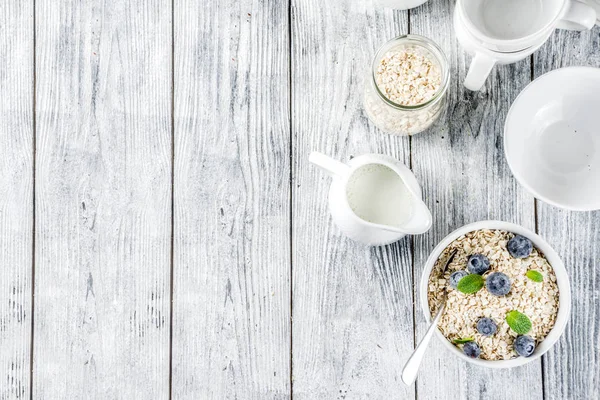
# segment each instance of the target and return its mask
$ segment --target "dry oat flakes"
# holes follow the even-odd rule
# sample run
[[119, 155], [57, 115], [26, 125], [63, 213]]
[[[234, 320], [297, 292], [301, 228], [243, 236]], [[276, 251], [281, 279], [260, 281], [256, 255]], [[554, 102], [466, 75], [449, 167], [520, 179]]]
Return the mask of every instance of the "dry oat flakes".
[[421, 132], [430, 127], [441, 115], [445, 108], [446, 102], [445, 92], [447, 87], [447, 63], [443, 54], [437, 46], [428, 39], [414, 35], [410, 35], [391, 40], [381, 49], [373, 63], [372, 76], [369, 76], [365, 85], [364, 102], [365, 110], [370, 120], [383, 131], [393, 134], [410, 135]]
[[[481, 349], [480, 358], [488, 360], [504, 360], [518, 357], [513, 347], [513, 342], [518, 335], [511, 329], [505, 319], [507, 313], [513, 310], [518, 310], [529, 318], [533, 327], [527, 334], [539, 344], [548, 334], [554, 325], [559, 307], [559, 293], [555, 273], [543, 254], [534, 247], [530, 256], [522, 259], [512, 258], [506, 247], [507, 243], [515, 234], [499, 230], [477, 230], [462, 236], [451, 243], [441, 254], [433, 268], [429, 279], [428, 290], [428, 300], [430, 312], [434, 315], [442, 299], [444, 286], [448, 285], [448, 293], [446, 307], [438, 325], [439, 329], [449, 341], [461, 338], [472, 337]], [[499, 297], [492, 295], [485, 287], [474, 294], [465, 294], [449, 286], [449, 278], [453, 272], [465, 269], [469, 256], [475, 254], [482, 254], [490, 260], [490, 270], [483, 274], [484, 279], [494, 272], [502, 272], [511, 279], [511, 290], [507, 295]], [[491, 337], [481, 335], [475, 326], [482, 317], [492, 318], [497, 325], [497, 332]], [[537, 270], [545, 277], [541, 283], [534, 282], [525, 275], [528, 270]], [[454, 250], [459, 250], [442, 278], [440, 276], [447, 259]]]

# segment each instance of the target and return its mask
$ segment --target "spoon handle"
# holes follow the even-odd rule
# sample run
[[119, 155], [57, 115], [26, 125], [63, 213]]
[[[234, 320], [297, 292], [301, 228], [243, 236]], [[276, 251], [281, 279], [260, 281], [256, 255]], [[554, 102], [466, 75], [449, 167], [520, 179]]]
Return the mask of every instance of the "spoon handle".
[[423, 338], [417, 346], [415, 350], [406, 363], [403, 369], [401, 377], [403, 382], [407, 385], [411, 385], [416, 379], [420, 365], [422, 361], [427, 348], [433, 334], [437, 328], [437, 324], [443, 313], [445, 307], [444, 303], [440, 308]]

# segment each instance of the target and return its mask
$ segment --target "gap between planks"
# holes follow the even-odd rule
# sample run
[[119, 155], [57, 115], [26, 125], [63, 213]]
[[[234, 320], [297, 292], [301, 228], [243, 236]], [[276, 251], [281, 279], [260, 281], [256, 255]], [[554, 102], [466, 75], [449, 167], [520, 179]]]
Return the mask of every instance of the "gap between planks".
[[174, 6], [175, 0], [171, 0], [171, 91], [171, 224], [170, 247], [170, 287], [169, 308], [170, 312], [169, 319], [169, 348], [168, 377], [168, 399], [172, 400], [172, 387], [173, 343], [173, 309], [174, 287], [174, 197], [175, 189], [174, 180], [175, 174], [174, 170], [175, 166], [175, 77], [175, 64], [174, 60], [175, 52], [175, 32], [174, 25], [175, 15]]
[[293, 221], [293, 173], [294, 169], [293, 156], [293, 89], [292, 66], [293, 45], [292, 42], [292, 0], [288, 0], [288, 87], [288, 102], [289, 118], [288, 122], [289, 126], [289, 229], [290, 251], [290, 263], [289, 272], [290, 276], [289, 303], [290, 304], [289, 339], [290, 346], [289, 367], [290, 399], [293, 399]]
[[33, 14], [32, 32], [33, 50], [32, 58], [33, 70], [32, 109], [33, 107], [32, 136], [32, 189], [32, 254], [31, 277], [31, 305], [30, 344], [30, 357], [29, 380], [29, 399], [33, 400], [33, 378], [34, 356], [34, 344], [35, 298], [35, 267], [36, 219], [36, 160], [37, 148], [36, 101], [37, 97], [36, 86], [37, 81], [36, 64], [36, 10], [36, 0], [32, 0]]

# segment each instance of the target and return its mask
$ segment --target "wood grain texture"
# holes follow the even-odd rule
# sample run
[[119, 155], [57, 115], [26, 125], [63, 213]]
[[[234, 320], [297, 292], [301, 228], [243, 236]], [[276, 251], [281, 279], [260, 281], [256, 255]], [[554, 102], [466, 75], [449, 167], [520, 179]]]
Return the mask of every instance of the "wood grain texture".
[[[571, 280], [572, 302], [571, 319], [562, 338], [544, 357], [544, 390], [546, 399], [597, 399], [600, 392], [600, 362], [599, 358], [600, 344], [600, 263], [600, 212], [573, 212], [565, 211], [538, 201], [538, 224], [539, 234], [549, 242], [563, 259]], [[580, 32], [557, 31], [543, 47], [534, 55], [535, 77], [555, 69], [568, 66], [584, 65], [600, 67], [600, 27], [596, 26], [592, 31]]]
[[33, 396], [40, 399], [58, 399], [169, 398], [170, 252], [171, 216], [171, 2], [166, 0], [129, 2], [113, 1], [41, 1], [36, 2], [37, 149], [36, 170], [36, 262]]
[[[413, 137], [412, 145], [413, 169], [421, 177], [427, 203], [432, 211], [434, 223], [432, 229], [426, 234], [415, 238], [415, 276], [421, 279], [421, 271], [433, 247], [450, 232], [468, 223], [488, 219], [498, 219], [517, 223], [534, 230], [534, 199], [520, 187], [511, 174], [503, 153], [503, 132], [504, 120], [511, 103], [530, 80], [530, 59], [508, 66], [496, 66], [481, 92], [471, 92], [464, 88], [463, 82], [470, 60], [455, 39], [451, 18], [455, 2], [451, 0], [429, 2], [411, 12], [411, 33], [421, 34], [434, 40], [444, 49], [452, 67], [448, 115], [432, 133]], [[473, 366], [455, 358], [435, 339], [421, 368], [417, 384], [418, 397], [426, 399], [490, 398], [495, 399], [542, 399], [542, 382], [540, 362], [533, 362], [524, 367], [510, 370], [490, 370]], [[423, 337], [428, 326], [423, 314], [421, 304], [416, 303], [417, 339]]]
[[0, 82], [0, 399], [18, 399], [29, 398], [30, 389], [31, 296], [32, 282], [33, 194], [33, 1], [11, 0], [0, 2]]
[[413, 304], [410, 238], [387, 247], [369, 248], [346, 239], [332, 223], [327, 206], [327, 195], [331, 179], [307, 162], [310, 151], [319, 151], [346, 162], [353, 154], [380, 153], [391, 155], [409, 164], [409, 139], [387, 135], [377, 130], [368, 120], [363, 110], [363, 81], [369, 69], [376, 49], [386, 41], [407, 31], [407, 12], [374, 9], [371, 2], [340, 0], [325, 2], [317, 0], [292, 0], [292, 12], [293, 196], [293, 392], [295, 399], [374, 398], [414, 398], [414, 389], [405, 387], [400, 379], [402, 360], [406, 359], [413, 347]]
[[178, 1], [175, 11], [175, 186], [173, 365], [173, 399], [266, 399], [290, 397], [290, 216], [289, 46], [287, 2], [236, 0], [206, 2]]
[[[116, 1], [36, 0], [0, 1], [0, 378], [0, 400], [25, 398], [174, 399], [352, 399], [356, 398], [447, 399], [593, 399], [600, 393], [600, 295], [600, 212], [575, 214], [537, 202], [514, 180], [503, 155], [502, 132], [508, 107], [532, 77], [569, 64], [600, 67], [600, 27], [584, 33], [556, 32], [531, 60], [495, 68], [482, 92], [469, 92], [461, 86], [470, 60], [455, 41], [452, 24], [453, 0], [431, 1], [409, 12], [375, 9], [370, 1], [332, 0]], [[562, 339], [541, 361], [510, 371], [485, 370], [458, 361], [434, 339], [415, 387], [405, 387], [400, 380], [401, 368], [428, 326], [416, 297], [422, 269], [431, 249], [449, 232], [467, 223], [488, 218], [512, 221], [538, 231], [562, 256], [570, 274], [573, 293], [572, 318]], [[308, 163], [308, 154], [315, 149], [343, 161], [368, 152], [393, 155], [413, 168], [435, 220], [431, 231], [386, 247], [368, 248], [348, 240], [333, 224], [326, 205], [330, 179]], [[362, 108], [363, 82], [375, 50], [388, 39], [408, 31], [430, 37], [444, 48], [452, 67], [448, 114], [433, 128], [410, 139], [385, 135], [369, 122]], [[171, 277], [173, 281], [172, 354], [169, 339]], [[34, 362], [30, 388], [30, 354]], [[37, 91], [34, 116], [34, 71]], [[31, 350], [32, 307], [35, 311]]]

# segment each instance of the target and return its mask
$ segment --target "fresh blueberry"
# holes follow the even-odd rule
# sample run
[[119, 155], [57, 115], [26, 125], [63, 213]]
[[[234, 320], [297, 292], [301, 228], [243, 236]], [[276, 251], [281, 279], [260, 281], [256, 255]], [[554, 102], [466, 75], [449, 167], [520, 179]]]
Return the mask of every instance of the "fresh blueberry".
[[459, 281], [464, 277], [468, 275], [467, 271], [461, 270], [460, 271], [456, 271], [451, 274], [450, 279], [450, 285], [454, 288], [456, 289]]
[[479, 333], [485, 336], [492, 336], [497, 330], [497, 325], [492, 319], [488, 318], [482, 318], [478, 321], [477, 325], [477, 329]]
[[472, 342], [468, 342], [463, 345], [463, 351], [466, 356], [473, 358], [478, 358], [480, 355], [481, 351], [477, 343], [470, 341]]
[[483, 255], [479, 254], [475, 254], [470, 256], [467, 263], [467, 269], [473, 274], [477, 274], [481, 275], [485, 273], [490, 267], [490, 263], [488, 258]]
[[520, 235], [516, 235], [511, 239], [507, 242], [507, 248], [510, 254], [515, 258], [523, 258], [527, 257], [531, 254], [533, 247], [532, 242], [527, 238]]
[[530, 336], [524, 335], [520, 335], [515, 339], [514, 343], [514, 347], [516, 351], [519, 355], [524, 357], [528, 357], [532, 355], [536, 347], [535, 342]]
[[511, 283], [509, 277], [503, 273], [499, 272], [496, 272], [489, 275], [486, 280], [486, 287], [489, 292], [493, 295], [498, 296], [504, 296], [510, 291], [511, 287]]

